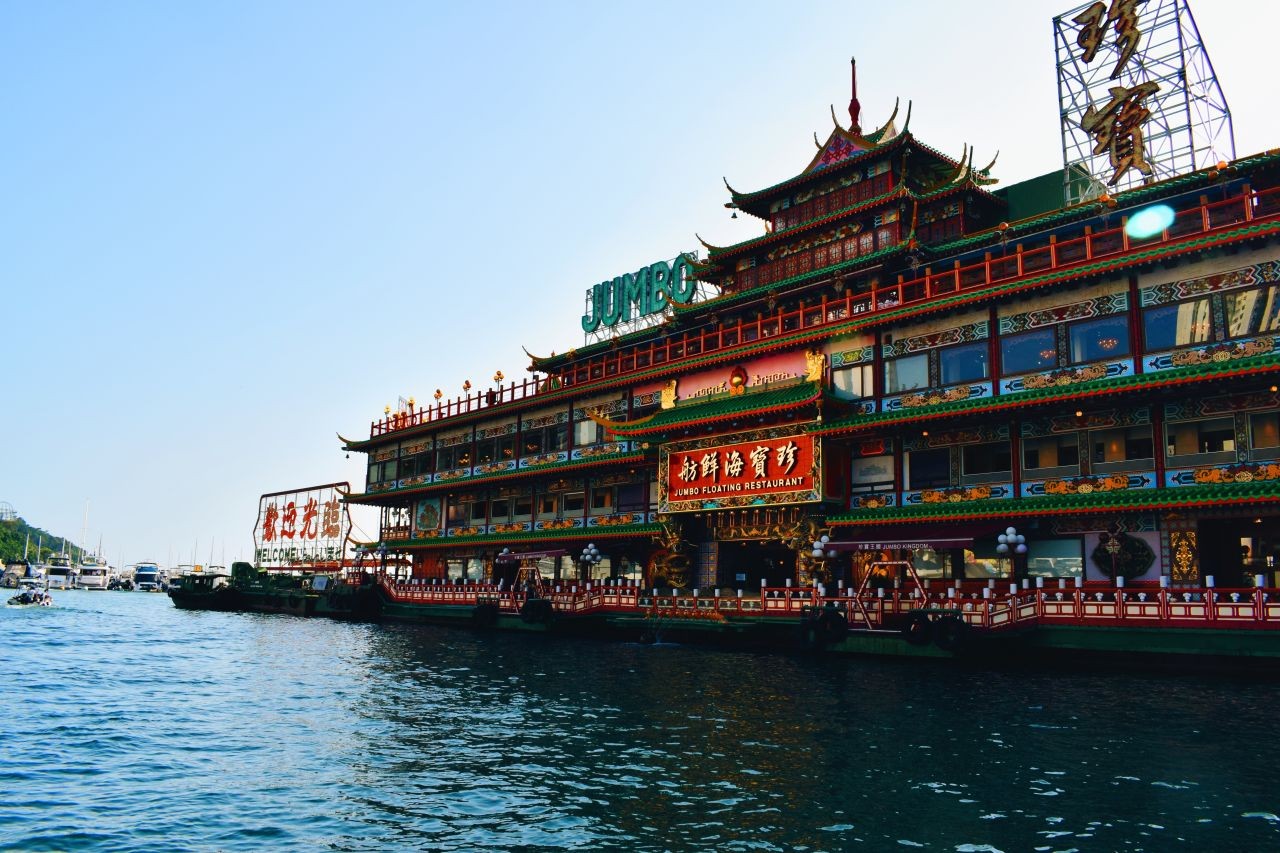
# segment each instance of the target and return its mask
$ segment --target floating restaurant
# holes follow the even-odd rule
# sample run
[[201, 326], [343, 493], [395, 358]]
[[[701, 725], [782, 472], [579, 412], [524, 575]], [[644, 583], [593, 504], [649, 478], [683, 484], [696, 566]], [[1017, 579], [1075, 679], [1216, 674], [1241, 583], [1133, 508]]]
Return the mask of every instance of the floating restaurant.
[[[832, 127], [797, 173], [759, 190], [726, 189], [731, 213], [761, 220], [762, 235], [730, 246], [709, 245], [590, 287], [581, 321], [584, 343], [561, 354], [531, 357], [531, 377], [444, 399], [389, 410], [345, 450], [368, 454], [367, 484], [344, 501], [380, 508], [379, 556], [397, 566], [379, 579], [387, 607], [407, 616], [414, 605], [494, 605], [494, 620], [519, 613], [531, 595], [565, 616], [593, 612], [698, 620], [727, 631], [737, 618], [808, 620], [835, 608], [850, 629], [918, 631], [945, 619], [977, 632], [1021, 625], [1049, 638], [1055, 626], [1102, 635], [1108, 626], [1159, 640], [1098, 641], [1119, 648], [1195, 651], [1205, 629], [1278, 645], [1280, 621], [1280, 256], [1280, 150], [1236, 158], [1230, 147], [1230, 118], [1216, 81], [1181, 50], [1182, 78], [1145, 79], [1162, 27], [1200, 44], [1184, 0], [1085, 5], [1055, 20], [1064, 140], [1063, 169], [1005, 187], [970, 147], [917, 139], [909, 106], [865, 127], [855, 77], [846, 121], [831, 110]], [[1222, 109], [1195, 124], [1179, 108], [1198, 98]]]

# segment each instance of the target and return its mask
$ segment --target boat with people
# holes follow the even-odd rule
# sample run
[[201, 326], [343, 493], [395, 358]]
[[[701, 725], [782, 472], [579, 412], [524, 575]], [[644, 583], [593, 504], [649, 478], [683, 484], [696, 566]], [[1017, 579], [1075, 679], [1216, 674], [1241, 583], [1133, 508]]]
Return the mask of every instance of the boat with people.
[[77, 569], [68, 554], [59, 552], [51, 555], [44, 567], [47, 588], [69, 590], [75, 588]]
[[81, 559], [74, 583], [75, 589], [90, 590], [104, 590], [108, 589], [111, 578], [110, 568], [106, 560], [95, 555], [84, 555]]
[[33, 583], [23, 583], [19, 592], [8, 599], [7, 606], [12, 607], [49, 607], [54, 605], [53, 598], [48, 591]]

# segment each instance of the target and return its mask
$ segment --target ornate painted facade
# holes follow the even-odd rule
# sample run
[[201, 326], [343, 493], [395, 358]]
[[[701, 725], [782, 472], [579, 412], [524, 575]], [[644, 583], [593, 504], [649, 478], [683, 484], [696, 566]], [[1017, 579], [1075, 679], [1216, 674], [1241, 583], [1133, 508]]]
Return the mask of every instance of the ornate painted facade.
[[[389, 416], [344, 448], [369, 454], [369, 482], [348, 501], [382, 507], [381, 542], [411, 557], [417, 577], [489, 577], [501, 549], [566, 552], [542, 568], [559, 580], [625, 576], [649, 585], [755, 588], [824, 579], [858, 583], [871, 561], [907, 560], [926, 577], [954, 579], [1045, 577], [1140, 580], [1244, 586], [1260, 573], [1275, 585], [1280, 528], [1280, 152], [1268, 152], [1065, 208], [1021, 187], [997, 189], [992, 164], [976, 169], [971, 149], [952, 159], [913, 137], [909, 105], [900, 129], [895, 115], [870, 134], [838, 122], [800, 174], [754, 193], [729, 189], [729, 207], [762, 220], [764, 235], [727, 247], [709, 245], [692, 274], [720, 290], [710, 301], [671, 304], [661, 325], [530, 362], [531, 380]], [[809, 542], [821, 530], [844, 542], [884, 542], [886, 547], [813, 560]], [[1159, 203], [1173, 209], [1173, 223], [1155, 235], [1134, 235], [1125, 227], [1134, 213]], [[1026, 534], [1028, 552], [1012, 559], [996, 554], [997, 537], [1008, 525]], [[590, 542], [606, 556], [592, 565], [572, 559]], [[1060, 172], [1039, 183], [1062, 187]]]

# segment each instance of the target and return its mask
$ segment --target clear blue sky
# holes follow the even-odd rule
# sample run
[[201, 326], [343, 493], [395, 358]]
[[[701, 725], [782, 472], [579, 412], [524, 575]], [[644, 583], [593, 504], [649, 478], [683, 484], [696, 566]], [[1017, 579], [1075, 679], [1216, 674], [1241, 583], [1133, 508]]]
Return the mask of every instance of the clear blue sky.
[[[342, 479], [363, 483], [363, 456], [344, 459], [334, 433], [356, 438], [399, 396], [458, 393], [463, 381], [526, 375], [522, 344], [539, 355], [581, 344], [582, 292], [593, 283], [695, 246], [694, 232], [722, 245], [760, 233], [758, 221], [727, 217], [722, 174], [741, 191], [759, 188], [798, 173], [830, 129], [828, 104], [848, 104], [848, 56], [857, 55], [865, 127], [885, 120], [896, 96], [914, 100], [913, 132], [926, 143], [957, 156], [967, 142], [982, 162], [1001, 149], [995, 175], [1010, 183], [1060, 167], [1051, 19], [1071, 2], [772, 3], [486, 4], [263, 2], [29, 2], [0, 6], [0, 251], [8, 404], [0, 426], [0, 496], [33, 524], [78, 537], [88, 500], [90, 546], [102, 535], [111, 561], [180, 560], [247, 556], [259, 493]], [[1280, 146], [1268, 37], [1280, 31], [1280, 3], [1196, 2], [1197, 19], [1233, 109], [1239, 155]]]

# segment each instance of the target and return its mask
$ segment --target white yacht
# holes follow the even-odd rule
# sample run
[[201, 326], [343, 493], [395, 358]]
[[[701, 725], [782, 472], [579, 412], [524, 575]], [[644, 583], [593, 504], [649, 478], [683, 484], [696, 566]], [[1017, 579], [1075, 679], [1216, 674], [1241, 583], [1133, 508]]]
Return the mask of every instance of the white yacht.
[[163, 574], [159, 566], [153, 562], [142, 562], [135, 565], [133, 580], [135, 590], [147, 592], [162, 592]]
[[57, 553], [51, 555], [44, 567], [46, 584], [46, 589], [61, 589], [65, 590], [74, 588], [77, 571], [70, 557], [64, 553]]
[[103, 590], [107, 589], [110, 579], [110, 568], [105, 559], [91, 555], [84, 555], [81, 560], [75, 582], [75, 587], [79, 589], [94, 589]]

